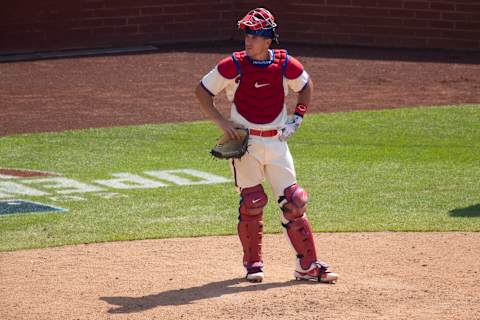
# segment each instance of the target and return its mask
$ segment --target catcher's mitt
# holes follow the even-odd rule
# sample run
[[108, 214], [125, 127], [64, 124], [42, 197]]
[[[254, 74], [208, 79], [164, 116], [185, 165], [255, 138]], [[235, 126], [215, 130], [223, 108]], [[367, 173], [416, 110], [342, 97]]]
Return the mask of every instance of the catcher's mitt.
[[225, 135], [220, 138], [217, 143], [211, 151], [211, 153], [214, 157], [222, 159], [241, 158], [247, 151], [248, 147], [249, 131], [246, 129], [241, 128], [237, 128], [236, 131], [240, 135], [241, 139], [239, 140], [235, 139], [231, 139]]

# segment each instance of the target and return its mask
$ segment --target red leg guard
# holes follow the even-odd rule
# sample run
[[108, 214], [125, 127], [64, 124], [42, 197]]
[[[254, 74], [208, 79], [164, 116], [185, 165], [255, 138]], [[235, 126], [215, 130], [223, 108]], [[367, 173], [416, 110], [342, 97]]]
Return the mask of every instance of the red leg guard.
[[279, 200], [284, 217], [287, 223], [282, 224], [286, 229], [289, 239], [293, 247], [296, 252], [299, 263], [302, 269], [307, 270], [313, 262], [317, 261], [316, 253], [316, 249], [310, 224], [306, 215], [306, 206], [308, 199], [307, 192], [295, 184], [285, 189], [284, 195], [286, 195]]
[[268, 200], [261, 184], [254, 187], [243, 189], [241, 192], [241, 196], [239, 221], [237, 229], [238, 233], [243, 249], [244, 254], [243, 259], [243, 263], [246, 268], [259, 267], [263, 266], [261, 249], [262, 245], [263, 227], [263, 209], [267, 203]]
[[316, 249], [310, 225], [306, 215], [304, 216], [289, 222], [286, 226], [287, 232], [289, 239], [297, 254], [301, 268], [305, 270], [308, 269], [313, 262], [317, 261], [316, 253]]

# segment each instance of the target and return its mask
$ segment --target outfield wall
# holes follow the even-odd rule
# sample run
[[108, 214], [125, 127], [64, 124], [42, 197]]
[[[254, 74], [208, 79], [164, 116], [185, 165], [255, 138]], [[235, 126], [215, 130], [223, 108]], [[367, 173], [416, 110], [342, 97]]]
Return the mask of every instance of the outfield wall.
[[274, 12], [280, 25], [279, 31], [282, 41], [324, 44], [362, 45], [379, 47], [442, 48], [480, 50], [480, 2], [472, 0], [329, 0], [282, 1], [168, 0], [45, 0], [41, 1], [25, 0], [9, 1], [3, 4], [0, 13], [0, 53], [24, 52], [84, 48], [130, 46], [186, 42], [227, 40], [239, 37], [234, 22], [249, 9], [258, 5], [264, 5]]

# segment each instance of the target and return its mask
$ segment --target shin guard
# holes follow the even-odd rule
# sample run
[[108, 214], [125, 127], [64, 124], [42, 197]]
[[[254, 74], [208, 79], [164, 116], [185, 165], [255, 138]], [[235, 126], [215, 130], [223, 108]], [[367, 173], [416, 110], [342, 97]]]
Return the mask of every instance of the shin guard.
[[310, 224], [306, 215], [306, 207], [308, 200], [308, 195], [302, 188], [295, 184], [285, 189], [283, 197], [280, 197], [279, 202], [283, 215], [282, 220], [282, 224], [285, 228], [288, 237], [292, 246], [296, 252], [297, 256], [297, 264], [304, 270], [308, 269], [312, 263], [317, 261], [315, 244]]
[[238, 233], [243, 249], [244, 254], [243, 259], [243, 264], [247, 269], [256, 268], [260, 268], [263, 266], [262, 257], [263, 218], [263, 209], [266, 205], [268, 200], [261, 184], [254, 187], [242, 189], [239, 213]]

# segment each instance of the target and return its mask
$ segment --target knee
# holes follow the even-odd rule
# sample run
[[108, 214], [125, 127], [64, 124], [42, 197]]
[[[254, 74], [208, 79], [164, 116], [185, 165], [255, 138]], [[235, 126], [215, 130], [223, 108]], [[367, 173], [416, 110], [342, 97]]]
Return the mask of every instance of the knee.
[[240, 215], [249, 216], [257, 216], [263, 213], [263, 209], [266, 205], [268, 201], [268, 198], [261, 184], [256, 186], [242, 189], [241, 193], [240, 210]]
[[279, 198], [278, 202], [285, 218], [290, 221], [293, 221], [303, 217], [306, 211], [308, 200], [308, 195], [306, 191], [295, 183], [284, 190], [284, 195]]

